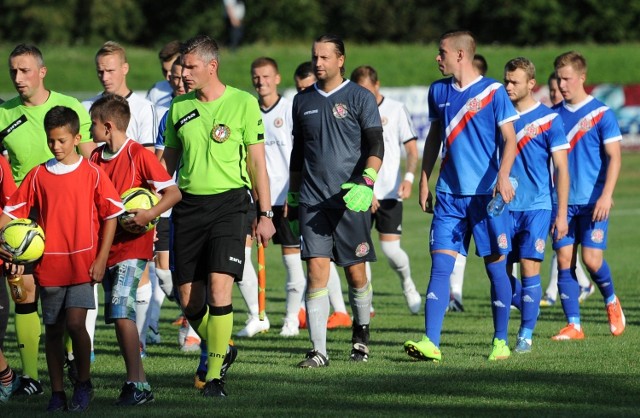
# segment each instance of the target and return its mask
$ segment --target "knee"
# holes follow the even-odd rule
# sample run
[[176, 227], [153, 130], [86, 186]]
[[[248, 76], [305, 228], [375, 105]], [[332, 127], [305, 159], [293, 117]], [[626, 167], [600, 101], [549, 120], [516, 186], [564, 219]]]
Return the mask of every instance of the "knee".
[[603, 261], [603, 256], [602, 251], [584, 251], [582, 255], [582, 260], [589, 272], [593, 273], [598, 271], [602, 265]]

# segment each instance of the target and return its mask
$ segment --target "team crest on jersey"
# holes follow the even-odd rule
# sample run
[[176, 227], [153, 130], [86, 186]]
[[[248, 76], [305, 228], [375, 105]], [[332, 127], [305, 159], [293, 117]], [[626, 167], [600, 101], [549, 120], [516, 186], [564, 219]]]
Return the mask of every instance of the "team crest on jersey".
[[386, 126], [388, 122], [388, 118], [386, 116], [382, 116], [381, 118], [381, 122], [382, 126]]
[[361, 242], [356, 248], [355, 255], [358, 257], [362, 257], [366, 256], [369, 252], [370, 251], [370, 247], [368, 243], [364, 242]]
[[467, 111], [475, 113], [481, 110], [482, 106], [481, 101], [474, 97], [474, 98], [469, 99], [466, 104], [466, 107]]
[[283, 126], [284, 122], [284, 121], [281, 117], [277, 117], [274, 121], [273, 123], [276, 128], [279, 128]]
[[230, 128], [225, 125], [221, 124], [215, 124], [212, 129], [210, 135], [213, 140], [219, 143], [223, 143], [230, 138]]
[[584, 118], [580, 120], [579, 125], [579, 129], [582, 131], [588, 131], [592, 128], [593, 124], [591, 119], [589, 118]]
[[599, 244], [603, 242], [604, 238], [604, 231], [601, 229], [594, 229], [591, 233], [591, 238], [592, 242], [597, 243]]
[[508, 247], [508, 242], [507, 237], [505, 233], [501, 233], [497, 238], [498, 247], [501, 249], [507, 249]]
[[539, 239], [536, 240], [535, 244], [535, 248], [538, 253], [543, 254], [545, 250], [545, 240], [543, 240], [539, 238]]
[[348, 109], [346, 105], [341, 103], [336, 103], [333, 107], [332, 111], [334, 116], [335, 117], [339, 119], [344, 119], [348, 114]]
[[532, 124], [528, 124], [525, 128], [526, 135], [530, 138], [532, 138], [538, 135], [539, 131], [539, 126], [535, 123], [530, 123]]

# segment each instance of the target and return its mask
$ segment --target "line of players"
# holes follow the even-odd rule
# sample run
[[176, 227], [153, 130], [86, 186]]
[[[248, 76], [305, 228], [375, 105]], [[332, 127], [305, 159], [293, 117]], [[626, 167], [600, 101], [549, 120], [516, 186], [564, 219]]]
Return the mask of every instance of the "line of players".
[[[413, 131], [406, 111], [402, 105], [380, 95], [377, 75], [371, 67], [360, 67], [353, 72], [351, 79], [373, 93], [381, 115], [381, 122], [384, 127], [385, 141], [385, 163], [380, 170], [375, 188], [375, 198], [372, 203], [372, 209], [376, 222], [376, 226], [380, 234], [381, 246], [391, 265], [398, 273], [407, 302], [412, 313], [417, 313], [422, 303], [411, 278], [408, 256], [400, 247], [400, 238], [402, 207], [402, 199], [410, 196], [415, 167], [417, 163], [416, 137]], [[280, 80], [277, 65], [273, 59], [261, 58], [252, 63], [252, 75], [258, 95], [265, 127], [267, 155], [275, 216], [274, 220], [279, 230], [274, 242], [282, 244], [283, 261], [287, 271], [287, 311], [281, 335], [286, 336], [298, 335], [301, 319], [308, 319], [299, 315], [304, 292], [305, 281], [299, 254], [299, 245], [296, 235], [292, 234], [285, 216], [287, 208], [284, 198], [288, 188], [288, 173], [278, 173], [278, 167], [289, 167], [288, 160], [290, 154], [292, 125], [293, 121], [290, 115], [290, 103], [278, 94], [277, 87]], [[96, 56], [96, 68], [105, 93], [113, 93], [126, 98], [129, 103], [132, 118], [127, 130], [127, 136], [136, 140], [148, 148], [155, 142], [154, 137], [162, 137], [155, 134], [157, 122], [156, 108], [149, 102], [139, 97], [126, 87], [126, 75], [129, 69], [123, 52], [116, 43], [107, 43], [103, 48], [109, 52]], [[605, 296], [610, 304], [619, 307], [619, 302], [615, 296], [606, 264], [601, 257], [601, 252], [606, 242], [606, 218], [609, 212], [607, 207], [603, 214], [599, 214], [597, 222], [604, 222], [593, 228], [580, 224], [581, 236], [577, 237], [575, 243], [583, 244], [583, 254], [588, 268], [594, 279], [601, 289], [607, 288], [611, 291]], [[166, 254], [156, 255], [156, 272], [150, 277], [160, 279], [153, 282], [153, 290], [141, 279], [136, 298], [139, 306], [149, 305], [150, 294], [156, 295], [153, 300], [156, 307], [152, 309], [152, 315], [137, 316], [138, 334], [142, 345], [146, 340], [146, 330], [149, 325], [152, 333], [157, 334], [157, 320], [164, 293], [172, 295], [167, 258], [168, 254], [168, 246], [158, 245], [159, 251]], [[571, 304], [576, 299], [572, 279], [573, 271], [571, 267], [574, 242], [569, 241], [571, 254], [564, 253], [560, 260], [559, 286], [565, 298], [561, 298], [570, 325], [558, 335], [558, 339], [583, 338], [579, 319], [579, 314]], [[554, 109], [560, 113], [565, 108], [575, 111], [571, 106], [585, 101], [596, 103], [595, 99], [580, 93], [586, 74], [586, 65], [580, 56], [576, 65], [573, 61], [556, 70], [566, 69], [569, 73], [565, 78], [565, 87], [563, 91], [566, 106], [561, 106]], [[526, 98], [535, 84], [535, 75], [532, 64], [522, 61], [508, 73], [515, 73], [517, 80], [505, 80], [509, 91], [509, 86], [517, 85], [521, 89], [508, 96], [517, 105], [518, 101]], [[149, 97], [166, 88], [173, 79], [171, 93], [160, 96], [158, 108], [169, 103], [172, 96], [181, 94], [179, 69], [180, 62], [175, 60], [177, 53], [162, 63], [169, 81], [156, 86], [149, 93]], [[523, 263], [523, 279], [525, 290], [539, 288], [539, 275], [536, 271], [539, 267], [540, 248], [544, 249], [544, 240], [541, 245], [538, 238], [533, 247], [536, 252]], [[245, 329], [238, 334], [242, 336], [250, 336], [269, 328], [268, 322], [260, 323], [256, 321], [257, 313], [257, 301], [250, 299], [258, 293], [250, 286], [243, 294], [249, 306], [250, 316]], [[16, 324], [25, 322], [18, 319], [18, 315], [30, 316], [30, 329], [39, 329], [35, 286], [31, 284], [30, 298], [26, 309], [16, 309]], [[422, 348], [421, 342], [405, 345], [409, 354], [421, 358], [439, 358], [439, 337], [432, 337], [433, 347]], [[24, 375], [18, 393], [31, 394], [43, 393], [37, 377], [37, 368]], [[604, 139], [606, 155], [599, 163], [605, 167], [608, 159], [610, 166], [615, 166], [615, 153], [609, 149], [618, 145], [619, 138], [613, 127], [609, 127], [612, 131], [607, 133], [608, 137]], [[526, 342], [530, 351], [533, 325], [523, 323], [516, 348], [520, 347], [520, 351], [528, 351], [526, 345], [520, 341]], [[4, 134], [5, 148], [9, 155], [16, 180], [20, 182], [19, 168], [14, 168], [14, 162], [20, 161], [21, 153], [10, 146], [8, 131]], [[503, 341], [502, 345], [494, 343], [494, 349], [491, 356], [496, 359], [505, 357], [506, 336], [502, 339], [504, 328], [496, 336], [496, 340]], [[25, 371], [29, 362], [26, 358], [33, 353], [33, 343], [24, 343], [21, 334], [17, 331], [20, 347], [30, 349], [32, 353], [20, 353]], [[40, 94], [45, 93], [44, 101], [46, 102], [49, 94], [43, 83], [46, 68], [43, 63], [38, 63], [40, 87]], [[624, 317], [621, 310], [611, 313], [610, 319], [617, 314], [622, 324], [612, 324], [612, 334], [617, 335], [621, 334], [624, 327]], [[429, 321], [437, 318], [440, 314], [430, 314], [430, 296], [434, 293], [428, 290], [426, 309], [427, 336], [430, 326]], [[468, 64], [471, 50], [469, 46], [451, 52], [458, 54], [461, 63]], [[333, 276], [338, 285], [339, 300], [333, 308], [339, 313], [344, 312], [347, 316], [336, 272]], [[404, 147], [407, 154], [406, 173], [403, 178], [399, 173], [400, 163], [400, 150]], [[254, 282], [250, 272], [246, 272], [247, 268], [252, 269], [249, 263], [245, 263], [245, 283], [252, 287]], [[21, 99], [29, 96], [23, 92], [31, 86], [15, 85]], [[81, 143], [80, 150], [85, 156], [92, 150], [86, 140]], [[577, 119], [581, 132], [588, 131], [594, 124], [587, 127], [583, 119]], [[615, 181], [608, 177], [606, 193], [612, 194]], [[599, 109], [605, 109], [600, 113], [605, 115], [605, 122], [610, 123], [610, 111], [600, 104]], [[37, 340], [40, 336], [30, 331], [31, 342], [35, 340], [35, 352], [37, 360]], [[499, 123], [513, 123], [514, 115], [508, 115]], [[510, 235], [505, 249], [502, 240], [499, 244], [500, 254], [509, 247]], [[473, 111], [477, 112], [482, 109], [481, 101], [476, 101]], [[154, 146], [159, 154], [162, 149], [162, 139]], [[441, 49], [439, 56], [439, 63], [444, 60], [445, 50]], [[296, 72], [296, 81], [305, 79], [304, 74]], [[95, 318], [92, 323], [87, 323], [87, 329], [91, 330], [95, 328]], [[247, 259], [250, 255], [250, 241], [248, 240], [246, 253]], [[146, 140], [142, 134], [152, 132], [151, 138]], [[21, 174], [23, 177], [30, 164], [26, 163]], [[27, 99], [22, 102], [23, 108], [30, 107]], [[435, 127], [434, 142], [440, 143]], [[432, 113], [434, 120], [439, 120], [435, 109]], [[497, 192], [506, 191], [507, 187], [498, 187]], [[166, 232], [158, 235], [163, 235], [161, 242], [166, 242]], [[454, 80], [457, 73], [443, 71], [444, 75], [454, 74]], [[325, 352], [325, 364], [318, 365], [328, 365], [328, 357]], [[558, 165], [554, 158], [557, 169], [562, 170], [562, 164]], [[421, 193], [423, 205], [427, 196]], [[487, 266], [489, 272], [498, 268]], [[435, 260], [434, 256], [434, 270], [439, 267]], [[494, 306], [499, 302], [506, 302], [502, 300], [494, 300]], [[554, 154], [561, 149], [552, 147]], [[596, 255], [591, 254], [591, 248], [595, 248]], [[451, 70], [441, 65], [441, 70]], [[466, 76], [466, 68], [460, 72]], [[524, 230], [529, 231], [531, 227], [525, 226]], [[587, 232], [590, 240], [585, 242]], [[389, 113], [385, 113], [385, 107], [389, 108]], [[617, 172], [610, 175], [617, 178]], [[491, 192], [491, 185], [485, 192]], [[165, 257], [164, 262], [160, 261], [160, 257]], [[397, 125], [397, 130], [389, 129]], [[440, 303], [435, 311], [440, 311]], [[527, 305], [523, 305], [523, 315]], [[83, 151], [83, 145], [89, 149]], [[529, 260], [534, 260], [531, 267]], [[530, 281], [532, 276], [538, 278]], [[574, 208], [579, 211], [585, 208]], [[445, 265], [450, 266], [448, 259]], [[473, 80], [470, 85], [477, 84]], [[578, 205], [586, 205], [579, 201]], [[367, 280], [371, 280], [369, 272]], [[143, 314], [140, 309], [137, 314]], [[525, 130], [525, 134], [532, 134]], [[69, 105], [74, 105], [72, 100]], [[434, 158], [432, 153], [429, 158]], [[510, 200], [507, 195], [505, 200]], [[347, 326], [351, 325], [350, 319]]]

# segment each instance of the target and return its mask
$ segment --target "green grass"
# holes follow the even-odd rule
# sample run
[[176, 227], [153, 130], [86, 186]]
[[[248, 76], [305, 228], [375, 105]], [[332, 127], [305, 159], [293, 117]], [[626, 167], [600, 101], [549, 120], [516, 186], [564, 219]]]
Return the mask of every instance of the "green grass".
[[[640, 73], [628, 69], [640, 67], [640, 55], [636, 53], [639, 44], [602, 45], [584, 44], [577, 45], [522, 47], [491, 45], [479, 45], [478, 52], [486, 56], [489, 64], [489, 76], [502, 80], [502, 67], [508, 60], [517, 56], [527, 56], [537, 65], [539, 82], [545, 83], [548, 75], [552, 70], [553, 59], [561, 53], [571, 49], [579, 50], [587, 57], [589, 64], [588, 83], [640, 84]], [[378, 71], [383, 86], [426, 85], [442, 77], [434, 63], [438, 45], [432, 44], [381, 44], [369, 45], [347, 44], [347, 59], [346, 63], [347, 77], [356, 66], [366, 64], [374, 66]], [[42, 49], [48, 69], [46, 84], [49, 88], [85, 99], [102, 89], [95, 74], [94, 55], [100, 45], [70, 47], [55, 45], [43, 45]], [[233, 53], [223, 49], [221, 54], [220, 77], [224, 82], [249, 91], [253, 91], [250, 81], [250, 64], [256, 57], [268, 55], [278, 60], [283, 78], [282, 88], [293, 87], [293, 73], [298, 64], [310, 59], [310, 44], [295, 43], [291, 44], [260, 44], [248, 45]], [[135, 90], [146, 90], [161, 77], [156, 51], [137, 47], [126, 47], [131, 70], [128, 76], [129, 87]], [[4, 72], [0, 79], [0, 96], [5, 100], [15, 95], [8, 73]], [[6, 57], [14, 46], [0, 43], [0, 56]]]
[[[543, 309], [535, 334], [533, 353], [526, 355], [514, 355], [506, 362], [488, 363], [492, 331], [489, 286], [480, 258], [470, 257], [467, 267], [464, 300], [466, 312], [446, 315], [442, 339], [443, 362], [439, 364], [412, 361], [402, 350], [404, 340], [420, 338], [424, 330], [423, 317], [409, 315], [400, 291], [398, 280], [383, 259], [373, 265], [374, 304], [377, 314], [372, 321], [371, 356], [368, 364], [352, 364], [348, 361], [350, 330], [334, 330], [328, 332], [329, 368], [317, 370], [301, 370], [294, 367], [310, 347], [305, 330], [298, 338], [287, 339], [279, 337], [284, 308], [284, 275], [278, 246], [268, 247], [267, 311], [272, 325], [271, 332], [248, 339], [234, 339], [239, 351], [238, 360], [230, 370], [226, 387], [230, 395], [226, 400], [203, 399], [192, 386], [198, 355], [180, 353], [177, 343], [177, 329], [169, 324], [179, 313], [169, 301], [163, 306], [161, 330], [163, 345], [148, 347], [149, 357], [143, 362], [158, 401], [126, 412], [141, 417], [191, 416], [206, 414], [241, 417], [266, 416], [471, 416], [478, 417], [513, 416], [526, 417], [555, 416], [616, 417], [637, 416], [640, 370], [637, 345], [640, 340], [640, 289], [637, 284], [640, 271], [636, 258], [640, 231], [635, 225], [639, 203], [640, 153], [624, 153], [623, 168], [610, 225], [609, 248], [606, 253], [627, 318], [628, 327], [623, 337], [610, 337], [602, 301], [597, 293], [582, 305], [583, 322], [587, 338], [581, 342], [556, 342], [549, 340], [565, 323], [560, 306]], [[92, 417], [110, 417], [124, 415], [123, 411], [112, 406], [124, 379], [124, 365], [119, 353], [112, 328], [99, 323], [96, 340], [96, 360], [91, 369], [97, 395], [90, 408]], [[414, 279], [422, 294], [426, 288], [430, 263], [427, 246], [427, 235], [431, 217], [420, 212], [414, 195], [405, 204], [403, 246], [410, 255]], [[15, 399], [0, 407], [1, 416], [30, 417], [43, 413], [50, 395], [44, 355], [41, 349], [40, 368], [46, 395], [28, 401]], [[234, 291], [235, 320], [234, 333], [242, 328], [246, 317], [246, 309], [238, 291]], [[10, 364], [20, 369], [11, 321], [5, 347]], [[510, 344], [513, 348], [520, 315], [515, 311], [510, 324]], [[546, 287], [548, 266], [546, 261], [543, 266], [543, 282]]]

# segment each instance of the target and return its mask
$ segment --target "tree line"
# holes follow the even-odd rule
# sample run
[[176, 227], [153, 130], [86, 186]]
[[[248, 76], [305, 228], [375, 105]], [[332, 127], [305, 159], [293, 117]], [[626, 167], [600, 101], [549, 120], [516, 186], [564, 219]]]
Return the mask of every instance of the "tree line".
[[[465, 28], [473, 31], [480, 42], [519, 45], [561, 44], [576, 42], [612, 43], [640, 41], [640, 0], [532, 0], [528, 1], [506, 0], [401, 0], [361, 0], [355, 1], [333, 0], [247, 0], [244, 24], [244, 42], [267, 42], [307, 41], [327, 32], [336, 33], [350, 41], [364, 43], [386, 42], [429, 43], [436, 41], [442, 32], [455, 28]], [[186, 39], [197, 33], [205, 33], [224, 42], [226, 35], [222, 1], [183, 0], [172, 3], [147, 0], [5, 0], [0, 3], [0, 39], [6, 42], [28, 42], [70, 45], [96, 43], [108, 38], [135, 45], [155, 47], [173, 39]]]

